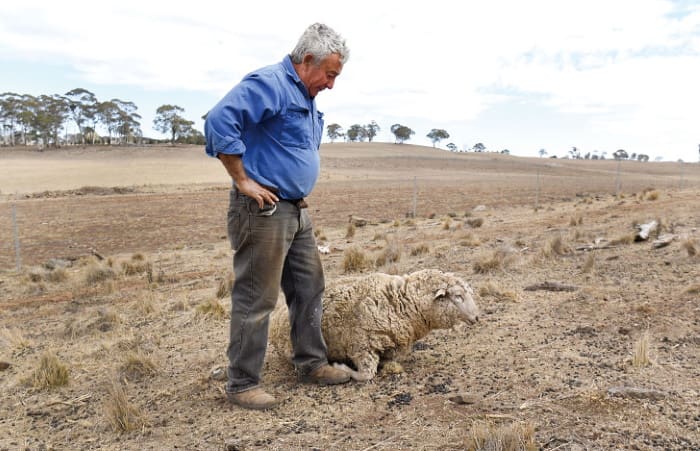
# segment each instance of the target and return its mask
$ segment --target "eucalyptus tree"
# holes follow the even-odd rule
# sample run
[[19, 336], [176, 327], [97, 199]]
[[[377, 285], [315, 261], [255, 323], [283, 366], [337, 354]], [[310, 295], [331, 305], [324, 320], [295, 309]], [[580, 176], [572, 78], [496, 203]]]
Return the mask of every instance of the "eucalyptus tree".
[[2, 134], [4, 144], [6, 143], [5, 136], [6, 131], [9, 135], [8, 140], [11, 146], [15, 146], [15, 128], [20, 122], [20, 114], [22, 109], [21, 105], [22, 101], [22, 97], [18, 94], [10, 92], [6, 92], [1, 94], [0, 95], [0, 122], [2, 127], [0, 131]]
[[82, 145], [85, 145], [85, 123], [95, 117], [97, 98], [92, 92], [82, 88], [75, 88], [64, 95], [68, 99], [71, 115], [78, 129]]
[[165, 134], [170, 134], [171, 138], [171, 144], [175, 144], [176, 139], [187, 136], [187, 135], [192, 129], [194, 122], [186, 119], [179, 114], [185, 111], [183, 108], [176, 105], [169, 105], [165, 104], [157, 108], [156, 112], [156, 116], [153, 121], [155, 129]]
[[406, 141], [410, 139], [415, 133], [413, 130], [406, 126], [397, 123], [392, 125], [390, 129], [392, 133], [395, 137], [395, 143], [402, 144]]
[[99, 121], [106, 129], [108, 133], [108, 144], [112, 145], [112, 135], [117, 133], [117, 129], [120, 123], [121, 115], [120, 116], [121, 111], [119, 105], [114, 101], [119, 99], [114, 99], [110, 101], [100, 102], [97, 107], [97, 116], [99, 117]]
[[43, 145], [48, 146], [52, 145], [56, 147], [60, 145], [59, 133], [68, 117], [70, 113], [70, 109], [68, 101], [65, 97], [55, 94], [53, 95], [41, 95], [30, 102], [31, 117], [30, 122], [34, 136], [39, 140], [40, 139]]
[[358, 124], [353, 124], [347, 131], [347, 139], [353, 142], [358, 141], [363, 142], [367, 137], [367, 130], [362, 125]]
[[374, 138], [381, 129], [379, 125], [373, 120], [369, 124], [365, 125], [364, 130], [365, 128], [367, 138], [369, 142], [372, 142]]
[[138, 108], [132, 101], [123, 101], [119, 99], [113, 99], [112, 101], [118, 107], [117, 118], [116, 131], [120, 137], [120, 139], [123, 143], [128, 144], [133, 136], [141, 136], [140, 125], [140, 120], [142, 116], [135, 112]]
[[334, 142], [335, 140], [340, 138], [344, 136], [343, 132], [343, 128], [338, 124], [336, 123], [332, 123], [334, 124], [330, 124], [326, 127], [328, 136], [331, 140], [331, 142]]
[[434, 148], [438, 142], [444, 139], [446, 139], [450, 137], [449, 133], [446, 131], [442, 129], [432, 129], [426, 136], [432, 141], [433, 145]]

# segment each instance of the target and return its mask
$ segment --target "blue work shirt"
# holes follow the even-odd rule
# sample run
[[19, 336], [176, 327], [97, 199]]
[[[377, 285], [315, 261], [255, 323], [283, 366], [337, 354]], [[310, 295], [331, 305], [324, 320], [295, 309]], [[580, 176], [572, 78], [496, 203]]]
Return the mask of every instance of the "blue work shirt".
[[206, 150], [208, 155], [215, 157], [219, 154], [241, 155], [244, 168], [248, 176], [260, 184], [277, 189], [281, 199], [298, 199], [309, 195], [318, 177], [320, 169], [319, 149], [323, 128], [323, 113], [317, 111], [314, 98], [309, 97], [308, 91], [296, 72], [290, 57], [286, 56], [280, 63], [265, 67], [249, 74], [209, 111], [205, 124]]

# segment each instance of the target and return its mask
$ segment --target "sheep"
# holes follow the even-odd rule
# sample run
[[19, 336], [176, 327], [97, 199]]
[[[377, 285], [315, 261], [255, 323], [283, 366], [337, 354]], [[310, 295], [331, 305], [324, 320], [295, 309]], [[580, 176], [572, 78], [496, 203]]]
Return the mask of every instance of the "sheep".
[[[414, 342], [424, 337], [433, 329], [444, 329], [452, 327], [461, 321], [471, 323], [478, 321], [479, 311], [473, 297], [473, 291], [467, 283], [453, 274], [433, 269], [426, 269], [402, 276], [379, 273], [338, 279], [326, 286], [323, 307], [322, 332], [328, 348], [328, 359], [332, 362], [352, 362], [356, 371], [341, 363], [335, 363], [336, 367], [344, 369], [357, 381], [369, 381], [376, 376], [380, 360], [391, 359], [395, 352], [409, 350]], [[277, 309], [271, 317], [270, 343], [281, 353], [287, 353], [290, 349], [288, 331], [288, 320], [285, 309]]]

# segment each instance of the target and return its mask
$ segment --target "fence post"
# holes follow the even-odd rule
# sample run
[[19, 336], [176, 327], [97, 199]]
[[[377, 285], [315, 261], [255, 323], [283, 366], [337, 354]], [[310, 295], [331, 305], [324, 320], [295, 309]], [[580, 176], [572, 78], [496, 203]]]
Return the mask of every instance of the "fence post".
[[616, 184], [615, 192], [615, 196], [619, 196], [621, 188], [620, 177], [620, 173], [621, 159], [617, 159], [617, 168], [616, 179], [615, 186]]
[[680, 171], [679, 182], [679, 189], [682, 189], [683, 183], [683, 171], [684, 167], [683, 163], [685, 163], [681, 160], [679, 160]]
[[13, 231], [15, 248], [16, 260], [16, 268], [18, 272], [21, 270], [21, 255], [19, 238], [17, 221], [16, 216], [16, 204], [12, 203], [12, 215]]
[[538, 166], [536, 173], [536, 178], [537, 182], [536, 193], [535, 210], [536, 212], [539, 208], [540, 187], [540, 170]]
[[418, 177], [414, 176], [414, 183], [413, 196], [412, 217], [416, 218], [417, 197], [417, 178]]

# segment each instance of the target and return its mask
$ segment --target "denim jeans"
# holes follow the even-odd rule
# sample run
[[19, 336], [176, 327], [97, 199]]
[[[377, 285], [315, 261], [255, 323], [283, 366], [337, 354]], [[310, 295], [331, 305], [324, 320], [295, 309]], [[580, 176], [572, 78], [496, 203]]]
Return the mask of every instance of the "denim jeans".
[[277, 302], [280, 286], [284, 292], [290, 320], [290, 335], [294, 354], [293, 362], [300, 374], [304, 375], [327, 363], [327, 348], [321, 332], [322, 302], [324, 287], [323, 270], [307, 210], [285, 201], [277, 202], [275, 211], [258, 208], [257, 202], [233, 189], [231, 193], [228, 215], [228, 233], [234, 253], [233, 262], [235, 278], [232, 291], [232, 308], [230, 326], [230, 340], [227, 351], [229, 362], [229, 377], [226, 389], [230, 394], [245, 391], [259, 386], [268, 340], [269, 317]]

